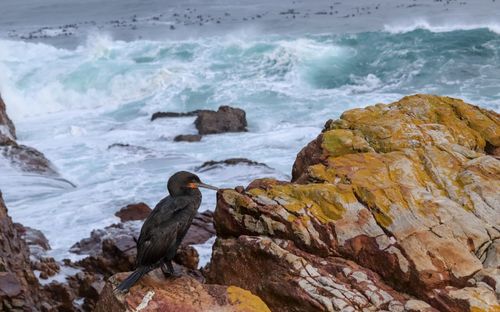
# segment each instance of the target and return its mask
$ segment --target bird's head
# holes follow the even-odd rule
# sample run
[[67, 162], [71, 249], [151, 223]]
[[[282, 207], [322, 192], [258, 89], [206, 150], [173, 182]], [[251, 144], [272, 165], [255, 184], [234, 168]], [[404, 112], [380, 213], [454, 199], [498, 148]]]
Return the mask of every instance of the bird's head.
[[171, 196], [176, 196], [193, 194], [195, 192], [199, 192], [198, 188], [200, 187], [214, 190], [218, 190], [218, 188], [201, 182], [200, 178], [196, 175], [192, 173], [185, 171], [179, 171], [173, 175], [169, 178], [167, 187], [169, 192]]

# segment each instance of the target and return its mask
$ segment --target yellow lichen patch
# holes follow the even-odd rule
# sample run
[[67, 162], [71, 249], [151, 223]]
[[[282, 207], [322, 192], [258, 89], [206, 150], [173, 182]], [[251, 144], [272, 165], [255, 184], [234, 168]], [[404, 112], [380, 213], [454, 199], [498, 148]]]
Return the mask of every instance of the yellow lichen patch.
[[473, 312], [500, 312], [500, 305], [495, 305], [487, 309], [483, 309], [478, 307], [474, 307], [474, 306], [470, 308], [470, 311]]
[[[428, 95], [416, 95], [405, 97], [397, 102], [387, 105], [378, 104], [361, 109], [350, 110], [341, 115], [341, 119], [331, 123], [329, 127], [330, 131], [325, 132], [326, 137], [323, 148], [328, 152], [339, 151], [330, 155], [335, 156], [345, 154], [348, 150], [353, 137], [363, 138], [376, 152], [387, 152], [422, 146], [447, 143], [452, 144], [457, 144], [472, 150], [484, 150], [486, 140], [495, 146], [500, 146], [500, 115], [474, 106], [457, 99]], [[351, 148], [353, 152], [359, 152], [355, 148]]]
[[322, 222], [327, 222], [337, 220], [341, 218], [345, 211], [345, 203], [355, 202], [355, 199], [351, 192], [344, 190], [339, 190], [336, 186], [327, 184], [291, 185], [277, 185], [268, 191], [270, 198], [279, 198], [284, 200], [283, 206], [289, 211], [296, 212], [304, 208], [308, 208], [311, 213]]
[[330, 156], [338, 156], [351, 153], [364, 152], [374, 151], [373, 150], [365, 139], [361, 137], [356, 135], [353, 131], [341, 129], [335, 129], [323, 133], [322, 148], [327, 151]]
[[227, 289], [228, 298], [231, 305], [234, 305], [236, 309], [235, 311], [248, 312], [269, 312], [271, 311], [263, 301], [257, 296], [253, 295], [250, 291], [242, 289], [238, 287], [234, 286], [229, 286]]

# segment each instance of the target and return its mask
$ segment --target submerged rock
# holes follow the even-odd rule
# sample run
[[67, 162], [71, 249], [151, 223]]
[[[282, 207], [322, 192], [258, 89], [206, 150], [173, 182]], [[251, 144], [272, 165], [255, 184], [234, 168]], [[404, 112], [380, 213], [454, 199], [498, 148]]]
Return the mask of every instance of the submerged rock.
[[182, 311], [207, 311], [262, 312], [271, 311], [261, 299], [250, 292], [235, 286], [226, 286], [203, 284], [188, 276], [176, 278], [165, 279], [159, 268], [145, 276], [126, 294], [117, 293], [113, 291], [116, 287], [130, 273], [120, 273], [109, 279], [96, 306], [96, 312], [145, 311], [163, 311], [167, 312]]
[[232, 166], [241, 164], [245, 165], [254, 166], [262, 166], [270, 168], [265, 164], [254, 161], [244, 158], [231, 158], [226, 160], [218, 161], [209, 161], [205, 162], [200, 166], [196, 168], [196, 171], [206, 171], [222, 167], [223, 166]]
[[200, 135], [230, 132], [243, 132], [247, 131], [246, 126], [247, 128], [246, 114], [244, 110], [227, 106], [220, 106], [217, 111], [204, 111], [199, 113], [197, 118], [195, 121], [195, 125]]
[[500, 308], [492, 281], [500, 279], [498, 271], [490, 270], [499, 267], [500, 209], [500, 160], [486, 154], [489, 148], [500, 146], [500, 115], [451, 98], [416, 94], [389, 105], [377, 105], [345, 112], [338, 120], [327, 122], [324, 131], [298, 154], [293, 170], [293, 184], [269, 179], [255, 181], [244, 191], [223, 190], [219, 192], [214, 219], [218, 238], [215, 244], [207, 278], [208, 282], [245, 287], [260, 296], [273, 311], [335, 310], [444, 311], [492, 311]]
[[197, 142], [201, 141], [202, 136], [200, 135], [179, 135], [174, 138], [175, 143], [176, 142]]

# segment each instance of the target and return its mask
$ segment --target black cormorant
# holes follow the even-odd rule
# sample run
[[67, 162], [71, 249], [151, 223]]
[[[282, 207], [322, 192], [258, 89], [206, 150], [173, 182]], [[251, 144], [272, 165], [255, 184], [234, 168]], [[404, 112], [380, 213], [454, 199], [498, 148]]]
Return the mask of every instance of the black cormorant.
[[218, 188], [202, 183], [197, 175], [184, 171], [180, 171], [171, 176], [168, 182], [168, 190], [170, 194], [159, 202], [143, 224], [139, 238], [137, 241], [137, 248], [136, 269], [116, 289], [126, 293], [143, 275], [160, 266], [163, 273], [167, 276], [174, 275], [174, 270], [171, 262], [176, 254], [177, 249], [188, 230], [197, 211], [201, 203], [202, 196], [198, 187], [202, 187], [215, 190]]

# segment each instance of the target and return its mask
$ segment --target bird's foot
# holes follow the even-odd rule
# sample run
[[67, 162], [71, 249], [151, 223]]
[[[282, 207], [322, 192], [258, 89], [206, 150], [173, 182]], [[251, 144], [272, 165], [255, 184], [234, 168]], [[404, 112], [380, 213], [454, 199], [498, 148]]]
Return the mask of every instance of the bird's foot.
[[171, 262], [169, 261], [170, 262], [166, 262], [162, 263], [161, 268], [163, 275], [164, 273], [165, 278], [172, 278], [180, 277], [181, 275], [180, 273], [175, 271]]

